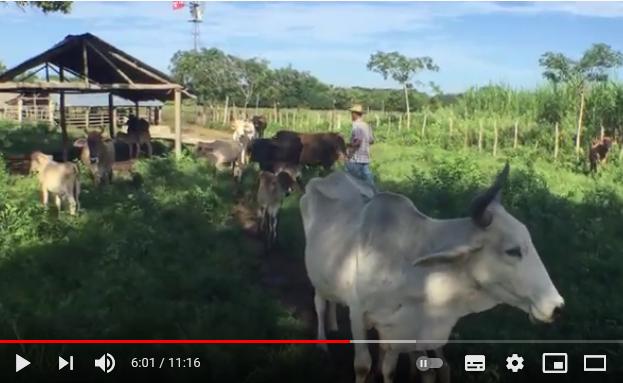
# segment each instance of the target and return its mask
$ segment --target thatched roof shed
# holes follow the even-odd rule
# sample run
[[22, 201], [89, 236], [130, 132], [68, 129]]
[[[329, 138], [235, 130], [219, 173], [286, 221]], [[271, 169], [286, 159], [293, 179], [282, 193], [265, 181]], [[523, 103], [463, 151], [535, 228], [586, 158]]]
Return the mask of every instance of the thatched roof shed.
[[[89, 33], [79, 35], [70, 35], [46, 51], [21, 63], [0, 75], [0, 92], [47, 92], [60, 94], [61, 114], [61, 127], [66, 138], [66, 127], [64, 121], [64, 94], [69, 93], [109, 93], [109, 109], [112, 116], [113, 95], [138, 103], [142, 101], [155, 100], [163, 101], [175, 100], [175, 108], [176, 154], [181, 152], [181, 96], [194, 97], [181, 85], [176, 83], [167, 75]], [[40, 76], [41, 71], [45, 71], [45, 81], [40, 80], [34, 81], [14, 80], [18, 76], [28, 73], [28, 77]], [[50, 81], [50, 71], [54, 71], [58, 75], [59, 81]], [[114, 135], [114, 127], [111, 122], [110, 129], [111, 138]]]

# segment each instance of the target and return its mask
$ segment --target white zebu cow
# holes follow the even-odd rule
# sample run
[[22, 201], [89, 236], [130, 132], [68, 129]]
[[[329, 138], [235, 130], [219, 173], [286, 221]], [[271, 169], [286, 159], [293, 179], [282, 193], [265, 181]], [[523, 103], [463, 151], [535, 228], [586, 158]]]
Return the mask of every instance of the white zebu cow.
[[[250, 121], [246, 119], [244, 120], [233, 120], [233, 118], [230, 122], [233, 131], [232, 137], [233, 141], [238, 142], [245, 143], [245, 148], [248, 143], [253, 141], [257, 136], [254, 124]], [[248, 163], [246, 150], [242, 152], [241, 160], [242, 164], [245, 165]]]
[[[525, 226], [506, 211], [500, 203], [500, 191], [508, 176], [508, 163], [493, 185], [471, 204], [471, 217], [445, 220], [434, 219], [424, 215], [404, 196], [392, 193], [373, 193], [369, 188], [342, 172], [336, 172], [322, 179], [316, 178], [309, 182], [300, 203], [306, 238], [305, 259], [308, 275], [315, 289], [315, 304], [318, 317], [318, 339], [326, 339], [324, 321], [327, 301], [344, 304], [349, 307], [353, 339], [365, 339], [367, 328], [376, 327], [381, 340], [428, 340], [436, 342], [383, 344], [382, 372], [385, 382], [391, 382], [399, 353], [435, 349], [445, 344], [456, 321], [469, 314], [486, 310], [505, 302], [528, 313], [531, 319], [546, 322], [552, 322], [564, 305], [564, 301], [550, 279]], [[363, 382], [370, 370], [371, 360], [366, 344], [355, 344], [354, 366], [357, 382]], [[334, 312], [330, 312], [330, 324], [335, 325]]]

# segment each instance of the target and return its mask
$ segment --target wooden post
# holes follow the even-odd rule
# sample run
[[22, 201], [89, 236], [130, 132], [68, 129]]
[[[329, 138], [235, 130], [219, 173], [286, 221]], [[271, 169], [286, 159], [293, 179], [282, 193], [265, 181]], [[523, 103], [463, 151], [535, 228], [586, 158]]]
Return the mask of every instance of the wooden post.
[[422, 121], [421, 134], [423, 140], [425, 137], [425, 132], [427, 120], [427, 112], [425, 112], [423, 122]]
[[375, 119], [376, 123], [375, 127], [376, 129], [380, 129], [380, 119], [378, 115], [379, 114], [375, 114]]
[[494, 158], [497, 154], [498, 138], [498, 132], [497, 121], [498, 120], [494, 119], [494, 138], [493, 153]]
[[114, 138], [115, 136], [116, 120], [114, 110], [113, 98], [113, 94], [109, 92], [108, 99], [108, 106], [109, 128], [109, 133], [111, 138]]
[[228, 112], [229, 96], [227, 95], [225, 100], [224, 113], [223, 120], [223, 124], [227, 124], [228, 122]]
[[483, 128], [483, 123], [482, 118], [479, 122], [479, 127], [478, 146], [478, 150], [481, 151], [482, 149]]
[[161, 108], [162, 107], [158, 106], [154, 109], [154, 124], [156, 125], [160, 125], [161, 113]]
[[[66, 122], [65, 97], [65, 91], [60, 89], [60, 96], [59, 94], [60, 104], [60, 121], [62, 134], [63, 150], [63, 161], [68, 161], [68, 154], [69, 146], [68, 138]], [[64, 68], [61, 66], [59, 66], [59, 76], [60, 82], [64, 82]]]
[[20, 125], [21, 125], [22, 121], [23, 100], [23, 96], [21, 93], [18, 97], [17, 102], [17, 120]]
[[85, 119], [85, 127], [88, 131], [89, 128], [90, 116], [89, 117], [90, 111], [90, 107], [86, 107], [85, 114], [84, 113]]
[[557, 159], [559, 150], [559, 124], [557, 121], [555, 124], [555, 138], [554, 155], [554, 159]]
[[66, 123], [65, 99], [65, 95], [64, 91], [60, 91], [59, 100], [60, 98], [60, 122], [62, 134], [63, 148], [63, 161], [68, 161], [68, 139]]
[[341, 116], [339, 113], [337, 116], [337, 130], [338, 132], [341, 131]]
[[82, 46], [83, 50], [82, 49], [83, 57], [83, 67], [84, 81], [88, 86], [89, 80], [88, 62], [87, 51], [87, 47], [85, 43], [83, 42]]
[[48, 93], [48, 120], [50, 127], [53, 127], [54, 123], [54, 105], [52, 99]]
[[138, 119], [140, 117], [139, 112], [140, 114], [139, 103], [138, 101], [137, 101], [135, 101], [135, 115]]
[[181, 132], [181, 91], [178, 89], [176, 89], [174, 94], [175, 118], [174, 116], [175, 134], [175, 154], [178, 159], [181, 157], [181, 141], [182, 137]]
[[514, 134], [513, 149], [516, 149], [518, 144], [518, 120], [516, 120], [514, 126]]
[[578, 121], [577, 125], [576, 142], [576, 159], [580, 160], [579, 159], [580, 155], [580, 146], [582, 130], [583, 115], [584, 111], [585, 99], [585, 95], [584, 90], [582, 90], [580, 96], [580, 107]]
[[[37, 95], [36, 91], [33, 95], [32, 100], [33, 106], [32, 106], [34, 114], [34, 121], [38, 121], [38, 104]], [[602, 128], [602, 133], [603, 131], [603, 126]], [[602, 135], [603, 137], [603, 134]]]
[[113, 124], [112, 122], [113, 129], [113, 133], [117, 134], [116, 133], [116, 131], [118, 126], [117, 124], [118, 120], [118, 116], [117, 109], [116, 109], [113, 104], [112, 112], [112, 116]]
[[604, 141], [603, 140], [605, 134], [605, 130], [603, 124], [601, 124], [600, 127], [600, 140]]

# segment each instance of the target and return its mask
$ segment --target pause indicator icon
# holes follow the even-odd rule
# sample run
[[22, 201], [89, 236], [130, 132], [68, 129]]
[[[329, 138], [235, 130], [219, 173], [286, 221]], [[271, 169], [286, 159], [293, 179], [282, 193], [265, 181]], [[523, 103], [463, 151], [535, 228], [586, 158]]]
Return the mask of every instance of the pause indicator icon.
[[423, 356], [416, 360], [416, 367], [421, 371], [426, 371], [430, 369], [434, 369], [441, 368], [443, 365], [443, 360], [439, 358], [430, 358]]

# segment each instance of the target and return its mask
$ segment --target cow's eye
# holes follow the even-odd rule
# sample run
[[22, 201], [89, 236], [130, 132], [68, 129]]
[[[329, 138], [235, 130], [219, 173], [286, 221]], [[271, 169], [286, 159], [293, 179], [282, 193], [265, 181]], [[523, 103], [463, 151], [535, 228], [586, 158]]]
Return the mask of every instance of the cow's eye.
[[522, 253], [520, 247], [518, 246], [516, 247], [514, 247], [505, 251], [507, 255], [514, 257], [520, 258], [522, 257]]

